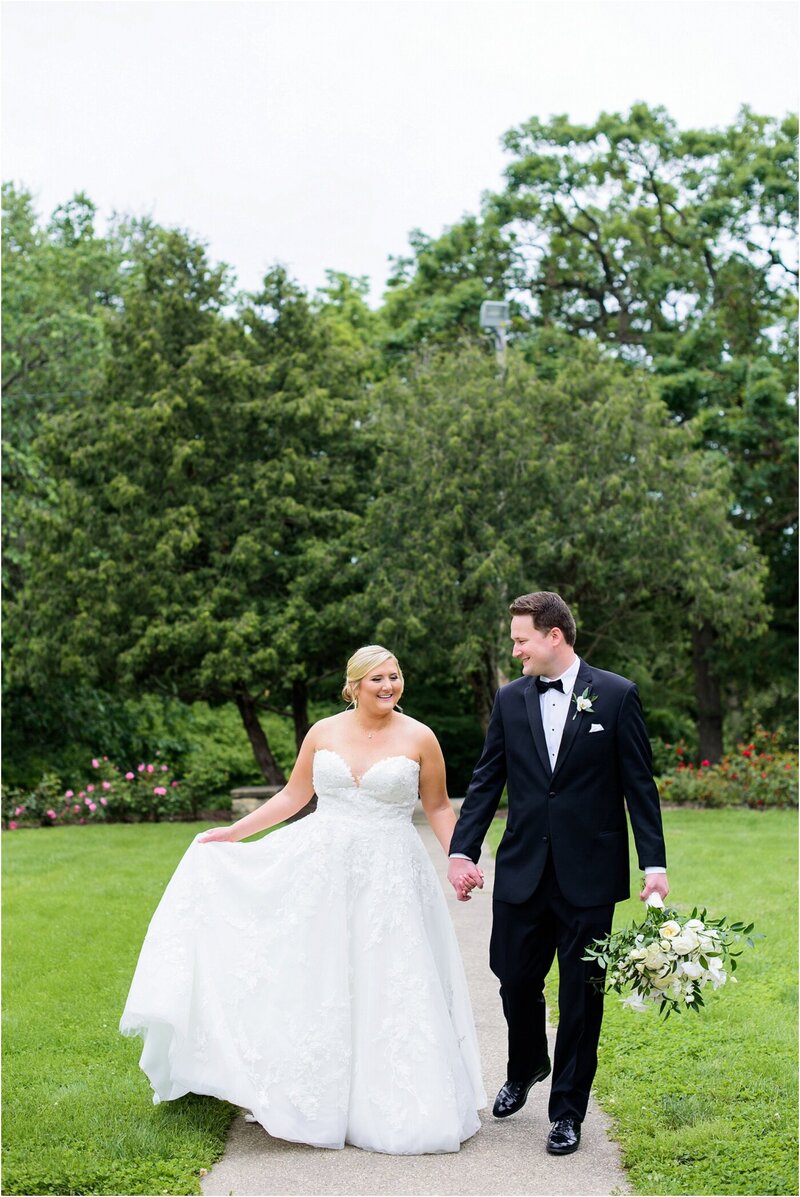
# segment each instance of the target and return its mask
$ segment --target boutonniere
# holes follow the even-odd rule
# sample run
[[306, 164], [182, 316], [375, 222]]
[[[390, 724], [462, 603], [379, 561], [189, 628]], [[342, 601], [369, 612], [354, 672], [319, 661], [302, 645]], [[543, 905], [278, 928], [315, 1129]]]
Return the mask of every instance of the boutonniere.
[[573, 715], [573, 722], [579, 713], [594, 713], [593, 702], [597, 700], [598, 695], [589, 695], [589, 688], [588, 685], [580, 696], [573, 693], [572, 698], [576, 705], [576, 709]]

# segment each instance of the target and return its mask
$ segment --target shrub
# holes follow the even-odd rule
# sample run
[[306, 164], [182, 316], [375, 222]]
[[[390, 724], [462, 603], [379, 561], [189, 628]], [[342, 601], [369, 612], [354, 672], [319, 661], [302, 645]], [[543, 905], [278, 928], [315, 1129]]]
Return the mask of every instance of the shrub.
[[[184, 771], [181, 785], [196, 812], [230, 810], [231, 803], [230, 790], [241, 786], [263, 785], [264, 781], [254, 757], [252, 749], [242, 727], [241, 718], [231, 703], [227, 707], [209, 708], [206, 704], [196, 703], [192, 706], [192, 745], [183, 758]], [[287, 775], [293, 766], [296, 753], [293, 727], [290, 720], [274, 714], [261, 716], [264, 729], [275, 757]]]
[[780, 751], [780, 732], [769, 733], [759, 727], [750, 742], [741, 742], [716, 765], [705, 760], [696, 766], [688, 760], [685, 746], [681, 743], [674, 746], [673, 766], [658, 778], [657, 782], [662, 801], [680, 805], [688, 804], [706, 807], [746, 806], [756, 809], [798, 806], [798, 752]]
[[183, 783], [187, 800], [195, 813], [202, 809], [213, 809], [217, 811], [230, 810], [231, 806], [230, 790], [240, 783], [239, 772], [235, 766], [215, 758], [203, 759], [198, 756], [190, 759], [190, 766]]
[[2, 786], [2, 813], [4, 825], [12, 829], [23, 824], [48, 826], [57, 821], [59, 809], [62, 803], [63, 789], [60, 777], [54, 773], [45, 773], [39, 783], [31, 789]]
[[684, 755], [688, 752], [685, 739], [678, 740], [677, 745], [659, 738], [651, 738], [650, 740], [653, 762], [653, 772], [656, 777], [669, 774], [676, 764], [676, 748], [680, 747]]
[[80, 787], [64, 789], [60, 778], [54, 774], [46, 774], [38, 785], [30, 790], [3, 788], [3, 825], [12, 830], [24, 825], [86, 824], [110, 821], [117, 822], [141, 822], [183, 817], [193, 813], [189, 796], [172, 774], [170, 766], [158, 759], [154, 762], [140, 762], [131, 769], [121, 770], [104, 756], [93, 758], [91, 762], [91, 780]]
[[134, 767], [122, 773], [111, 766], [115, 775], [110, 780], [98, 774], [103, 789], [108, 788], [106, 793], [105, 816], [108, 820], [130, 822], [160, 821], [165, 818], [174, 818], [192, 814], [191, 806], [180, 782], [173, 777], [170, 766], [156, 758], [155, 762], [140, 762]]

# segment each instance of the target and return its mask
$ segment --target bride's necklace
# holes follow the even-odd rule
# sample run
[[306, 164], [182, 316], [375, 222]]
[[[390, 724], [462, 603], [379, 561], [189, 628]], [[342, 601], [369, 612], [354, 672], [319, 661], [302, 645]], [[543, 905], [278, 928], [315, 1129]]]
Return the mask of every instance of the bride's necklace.
[[366, 735], [367, 739], [371, 741], [375, 735], [379, 735], [386, 730], [386, 725], [369, 730], [361, 724], [360, 720], [356, 716], [356, 721], [359, 727], [364, 733]]

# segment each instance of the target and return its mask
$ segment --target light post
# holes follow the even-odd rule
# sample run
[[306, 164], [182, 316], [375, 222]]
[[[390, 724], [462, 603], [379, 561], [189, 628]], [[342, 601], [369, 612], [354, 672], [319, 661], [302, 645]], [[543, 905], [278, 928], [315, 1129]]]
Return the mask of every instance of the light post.
[[509, 302], [486, 300], [481, 304], [479, 321], [481, 329], [490, 332], [494, 337], [497, 359], [502, 371], [505, 367], [506, 329], [509, 323]]

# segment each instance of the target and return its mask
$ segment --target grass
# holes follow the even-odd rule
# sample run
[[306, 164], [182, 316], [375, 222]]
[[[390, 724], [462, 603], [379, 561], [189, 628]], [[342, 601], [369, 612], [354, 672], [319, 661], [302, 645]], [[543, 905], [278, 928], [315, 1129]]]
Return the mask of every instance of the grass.
[[[661, 1021], [655, 1012], [638, 1015], [622, 1009], [616, 994], [607, 997], [595, 1092], [603, 1109], [611, 1115], [632, 1186], [640, 1194], [797, 1194], [797, 813], [792, 811], [725, 810], [669, 810], [664, 812], [672, 903], [683, 913], [705, 905], [711, 913], [753, 921], [766, 938], [743, 952], [737, 972], [738, 983], [709, 996], [704, 1010]], [[642, 904], [635, 898], [617, 907], [615, 926], [642, 918]], [[556, 977], [550, 976], [547, 995], [551, 1010], [556, 1008]], [[503, 824], [499, 819], [491, 829], [494, 848], [502, 837]], [[632, 861], [632, 878], [639, 876]]]
[[199, 1194], [199, 1168], [207, 1168], [221, 1155], [233, 1108], [214, 1099], [192, 1096], [154, 1108], [149, 1084], [138, 1068], [141, 1040], [120, 1037], [117, 1026], [148, 920], [179, 857], [201, 825], [197, 824], [83, 826], [15, 832], [4, 836], [4, 1144], [3, 1192], [7, 1194]]
[[[147, 922], [182, 851], [200, 824], [75, 827], [17, 832], [5, 835], [4, 1125], [6, 1194], [198, 1194], [198, 1173], [220, 1156], [233, 1109], [213, 1099], [192, 1096], [153, 1108], [148, 1081], [138, 1069], [139, 1041], [121, 1037], [116, 1029]], [[655, 1015], [635, 1016], [608, 998], [596, 1091], [605, 1110], [612, 1115], [632, 1184], [640, 1194], [797, 1194], [796, 1135], [796, 811], [665, 811], [673, 901], [682, 908], [707, 905], [711, 912], [754, 920], [767, 937], [741, 959], [738, 984], [710, 997], [705, 1011], [660, 1023]], [[642, 916], [636, 899], [618, 908], [618, 921]], [[547, 996], [556, 1005], [553, 978]]]

